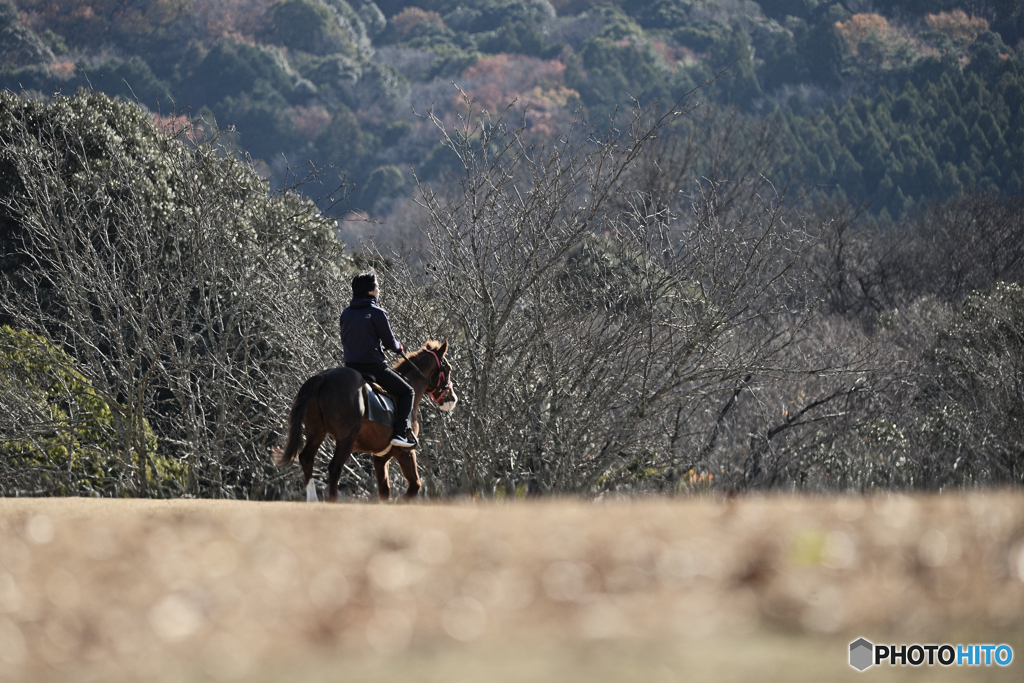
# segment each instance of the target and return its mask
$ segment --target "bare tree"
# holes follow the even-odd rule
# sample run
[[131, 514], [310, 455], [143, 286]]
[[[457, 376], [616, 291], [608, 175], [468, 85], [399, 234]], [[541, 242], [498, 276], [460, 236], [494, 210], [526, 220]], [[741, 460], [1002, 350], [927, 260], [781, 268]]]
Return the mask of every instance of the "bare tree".
[[[519, 127], [467, 113], [457, 131], [441, 129], [465, 173], [442, 193], [421, 184], [429, 251], [416, 270], [398, 258], [388, 276], [407, 296], [391, 302], [416, 335], [450, 337], [466, 412], [430, 426], [441, 435], [428, 457], [427, 485], [440, 493], [594, 492], [656, 478], [656, 486], [673, 488], [689, 467], [710, 467], [713, 453], [728, 440], [716, 438], [740, 391], [781, 376], [832, 372], [831, 360], [816, 364], [787, 350], [804, 341], [810, 303], [799, 264], [807, 235], [783, 188], [775, 188], [743, 162], [739, 179], [689, 177], [678, 182], [644, 173], [639, 160], [665, 168], [672, 151], [653, 149], [668, 127], [690, 111], [679, 106], [661, 117], [637, 110], [620, 128], [601, 130], [584, 126], [549, 146], [524, 143]], [[838, 400], [850, 387], [836, 385], [804, 413]], [[687, 143], [671, 142], [686, 156]], [[711, 166], [727, 169], [724, 157]], [[709, 168], [704, 157], [692, 167]]]
[[987, 289], [997, 282], [1022, 282], [1024, 278], [1024, 204], [1018, 197], [969, 192], [928, 206], [905, 225], [894, 228], [881, 228], [860, 211], [833, 200], [817, 208], [818, 214], [832, 218], [824, 223], [816, 249], [815, 268], [825, 287], [825, 295], [833, 312], [859, 317], [869, 325], [873, 316], [890, 309], [906, 306], [922, 297], [933, 295], [950, 302], [960, 302], [973, 291]]

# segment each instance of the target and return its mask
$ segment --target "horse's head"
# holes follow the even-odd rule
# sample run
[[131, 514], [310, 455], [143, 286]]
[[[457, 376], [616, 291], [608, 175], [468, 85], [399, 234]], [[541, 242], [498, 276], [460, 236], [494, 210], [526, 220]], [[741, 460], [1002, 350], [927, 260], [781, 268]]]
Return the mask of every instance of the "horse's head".
[[428, 342], [423, 348], [433, 356], [436, 366], [430, 378], [431, 383], [427, 390], [427, 394], [432, 398], [441, 410], [448, 411], [453, 410], [458, 401], [453, 384], [453, 368], [446, 356], [448, 348], [448, 342], [446, 341], [440, 344]]

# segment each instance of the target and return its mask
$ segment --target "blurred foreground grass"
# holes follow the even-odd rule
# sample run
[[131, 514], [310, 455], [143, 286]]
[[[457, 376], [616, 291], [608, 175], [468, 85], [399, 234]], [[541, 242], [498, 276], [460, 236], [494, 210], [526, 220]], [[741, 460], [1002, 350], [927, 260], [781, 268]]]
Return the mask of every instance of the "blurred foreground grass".
[[[397, 506], [264, 503], [182, 500], [0, 499], [0, 679], [15, 681], [435, 681], [667, 681], [1024, 680], [1024, 495], [998, 492], [924, 497], [665, 499]], [[874, 667], [861, 674], [847, 666], [848, 643], [861, 635], [876, 643], [1008, 643], [1016, 657], [1009, 667]]]

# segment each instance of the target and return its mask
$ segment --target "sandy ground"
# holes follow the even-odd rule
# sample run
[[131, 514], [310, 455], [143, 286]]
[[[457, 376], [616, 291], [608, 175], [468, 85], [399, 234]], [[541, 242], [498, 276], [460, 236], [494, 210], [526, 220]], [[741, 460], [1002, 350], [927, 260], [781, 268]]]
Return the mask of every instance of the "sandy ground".
[[[0, 499], [0, 680], [21, 681], [534, 681], [1023, 681], [1024, 672], [1024, 496], [1012, 492], [931, 497], [704, 499], [486, 504], [342, 505], [180, 500]], [[874, 643], [1010, 644], [1016, 659], [1009, 667], [874, 667], [861, 674], [848, 666], [848, 644], [861, 635]]]

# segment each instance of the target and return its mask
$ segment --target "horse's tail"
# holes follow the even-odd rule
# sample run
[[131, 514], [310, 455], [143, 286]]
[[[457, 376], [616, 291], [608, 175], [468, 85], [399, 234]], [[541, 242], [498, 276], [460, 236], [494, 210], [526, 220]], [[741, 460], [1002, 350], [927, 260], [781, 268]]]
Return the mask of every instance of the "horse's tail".
[[324, 380], [323, 374], [317, 374], [308, 380], [301, 386], [291, 408], [289, 416], [289, 432], [287, 441], [284, 451], [275, 454], [275, 463], [279, 466], [289, 465], [294, 459], [302, 443], [302, 432], [304, 417], [308, 403], [317, 393]]

